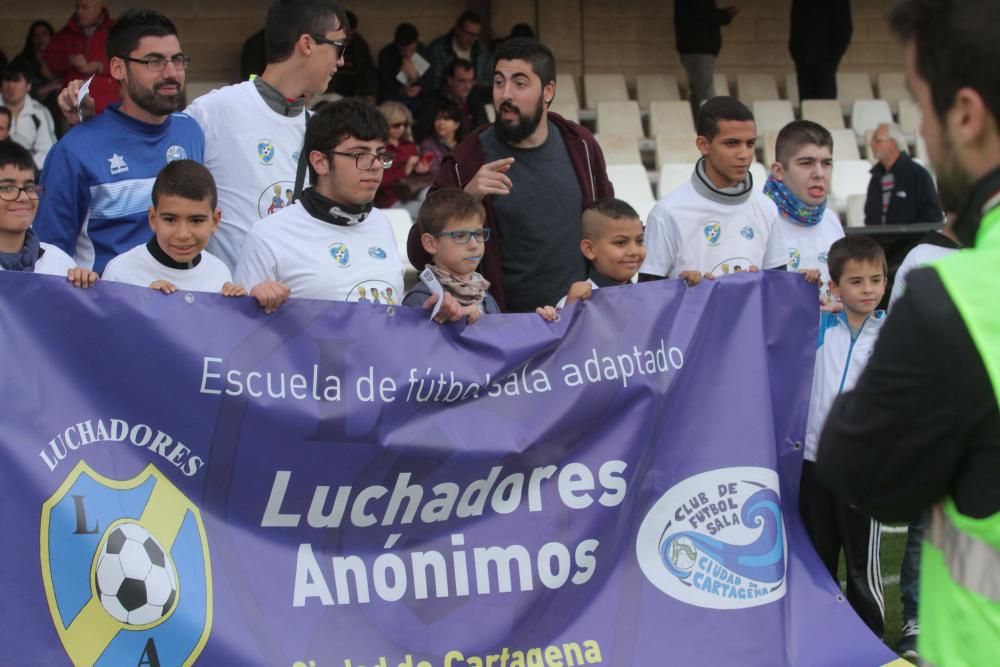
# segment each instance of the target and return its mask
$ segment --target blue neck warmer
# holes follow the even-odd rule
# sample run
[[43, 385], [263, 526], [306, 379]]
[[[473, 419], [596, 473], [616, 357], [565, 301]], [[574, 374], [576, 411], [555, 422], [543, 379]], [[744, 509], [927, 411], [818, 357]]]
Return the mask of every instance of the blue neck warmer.
[[823, 218], [828, 199], [818, 206], [814, 206], [804, 203], [795, 195], [780, 181], [771, 175], [765, 184], [764, 193], [774, 201], [778, 207], [781, 215], [798, 224], [805, 226], [813, 226], [818, 224]]

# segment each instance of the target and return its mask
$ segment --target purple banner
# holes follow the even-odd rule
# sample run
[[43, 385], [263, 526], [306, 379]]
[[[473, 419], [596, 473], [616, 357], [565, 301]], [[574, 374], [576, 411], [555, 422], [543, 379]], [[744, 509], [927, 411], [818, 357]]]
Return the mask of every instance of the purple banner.
[[0, 577], [4, 663], [22, 665], [279, 665], [305, 667], [560, 667], [571, 665], [883, 665], [895, 658], [854, 614], [808, 544], [795, 507], [816, 333], [815, 295], [799, 276], [769, 272], [731, 276], [690, 289], [673, 280], [601, 291], [551, 325], [532, 315], [486, 316], [474, 325], [436, 326], [421, 310], [299, 300], [266, 317], [252, 301], [199, 293], [166, 294], [112, 283], [77, 291], [56, 278], [0, 272], [3, 418], [0, 422], [0, 514], [7, 545]]

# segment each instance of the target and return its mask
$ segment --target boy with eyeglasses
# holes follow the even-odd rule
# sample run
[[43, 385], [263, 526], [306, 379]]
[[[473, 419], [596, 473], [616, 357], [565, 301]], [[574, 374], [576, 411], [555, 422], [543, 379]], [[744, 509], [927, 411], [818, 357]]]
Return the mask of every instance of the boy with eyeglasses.
[[[290, 297], [355, 302], [376, 301], [383, 305], [398, 305], [405, 269], [389, 219], [372, 204], [385, 169], [392, 165], [395, 155], [387, 151], [388, 127], [384, 115], [374, 106], [358, 99], [344, 99], [328, 105], [311, 117], [307, 130], [304, 149], [313, 186], [304, 190], [300, 199], [251, 228], [236, 267], [235, 282], [252, 288], [250, 294], [270, 314]], [[436, 317], [440, 321], [460, 318], [457, 303], [447, 297]]]
[[[490, 283], [477, 272], [491, 230], [485, 227], [486, 214], [483, 205], [473, 196], [457, 188], [446, 188], [431, 193], [422, 204], [417, 219], [422, 247], [432, 258], [432, 262], [427, 265], [438, 279], [444, 289], [457, 300], [467, 321], [471, 324], [483, 314], [494, 314], [502, 312], [495, 299], [488, 291]], [[402, 301], [405, 306], [425, 307], [431, 297], [431, 290], [421, 282], [408, 291]]]
[[40, 241], [31, 226], [43, 188], [35, 183], [35, 166], [32, 154], [22, 146], [12, 141], [0, 141], [0, 269], [8, 271], [29, 272], [40, 274], [64, 276], [77, 287], [91, 287], [99, 277], [92, 271], [76, 266], [71, 258], [57, 247]]

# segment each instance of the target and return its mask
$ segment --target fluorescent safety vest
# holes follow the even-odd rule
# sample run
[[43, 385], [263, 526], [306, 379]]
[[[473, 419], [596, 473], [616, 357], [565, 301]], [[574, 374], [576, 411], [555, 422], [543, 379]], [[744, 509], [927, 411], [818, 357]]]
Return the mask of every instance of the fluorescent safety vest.
[[[1000, 512], [979, 520], [961, 514], [949, 497], [933, 509], [922, 552], [920, 588], [920, 634], [917, 647], [922, 659], [937, 667], [962, 667], [1000, 664]], [[1000, 402], [1000, 309], [996, 304], [996, 296], [1000, 291], [1000, 206], [995, 206], [982, 218], [974, 247], [940, 260], [933, 264], [969, 331]]]

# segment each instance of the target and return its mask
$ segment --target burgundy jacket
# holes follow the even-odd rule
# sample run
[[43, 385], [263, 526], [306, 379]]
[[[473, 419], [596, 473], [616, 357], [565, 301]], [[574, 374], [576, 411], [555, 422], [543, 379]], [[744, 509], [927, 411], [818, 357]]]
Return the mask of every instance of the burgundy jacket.
[[[614, 196], [614, 189], [608, 178], [604, 156], [593, 134], [583, 126], [563, 118], [550, 111], [547, 115], [562, 136], [583, 195], [583, 206], [588, 205], [598, 199]], [[450, 187], [465, 188], [484, 163], [483, 149], [478, 136], [491, 125], [484, 125], [465, 138], [443, 160], [431, 189]], [[499, 233], [492, 204], [492, 195], [482, 199], [486, 213], [486, 226], [492, 230], [491, 238], [486, 243], [483, 258], [478, 270], [491, 284], [489, 291], [495, 298], [502, 310], [506, 308], [503, 290]], [[420, 270], [431, 261], [431, 256], [425, 252], [421, 244], [419, 227], [415, 224], [410, 230], [407, 243], [407, 254], [412, 265]]]

